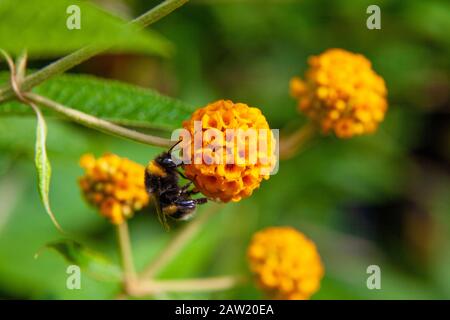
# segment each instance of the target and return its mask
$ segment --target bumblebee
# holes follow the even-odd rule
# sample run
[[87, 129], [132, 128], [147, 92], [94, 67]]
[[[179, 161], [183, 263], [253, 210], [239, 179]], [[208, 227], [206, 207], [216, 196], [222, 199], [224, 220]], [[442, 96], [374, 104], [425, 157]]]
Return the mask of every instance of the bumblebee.
[[161, 154], [154, 159], [150, 161], [145, 170], [145, 186], [148, 193], [152, 196], [155, 201], [155, 205], [159, 220], [167, 230], [168, 227], [167, 216], [176, 220], [188, 220], [193, 214], [197, 205], [206, 203], [208, 198], [201, 198], [193, 199], [192, 195], [200, 193], [191, 187], [192, 181], [181, 187], [178, 180], [180, 176], [187, 179], [179, 170], [180, 164], [176, 164], [171, 157], [171, 150], [180, 142], [178, 142], [167, 151]]

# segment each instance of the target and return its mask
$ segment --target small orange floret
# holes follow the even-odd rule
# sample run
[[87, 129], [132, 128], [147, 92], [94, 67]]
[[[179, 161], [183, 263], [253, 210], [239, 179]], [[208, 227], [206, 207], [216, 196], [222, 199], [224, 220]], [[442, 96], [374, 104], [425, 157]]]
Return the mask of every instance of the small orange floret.
[[324, 269], [321, 260], [314, 243], [300, 232], [293, 228], [289, 227], [270, 227], [256, 233], [253, 237], [248, 249], [247, 253], [250, 269], [255, 274], [259, 286], [273, 299], [281, 299], [292, 300], [307, 299], [319, 289], [321, 279], [324, 273]]
[[324, 133], [334, 132], [339, 138], [349, 138], [353, 136], [374, 132], [383, 119], [388, 107], [386, 98], [387, 92], [384, 79], [373, 71], [370, 61], [362, 55], [353, 53], [340, 49], [330, 49], [319, 55], [310, 57], [309, 62], [309, 67], [304, 80], [296, 77], [291, 80], [290, 87], [291, 95], [298, 100], [298, 109], [314, 121], [318, 123]]
[[87, 201], [92, 205], [99, 209], [100, 213], [109, 219], [114, 224], [121, 224], [126, 218], [130, 218], [135, 212], [141, 209], [148, 204], [149, 198], [144, 185], [144, 167], [141, 165], [127, 159], [113, 154], [107, 154], [97, 159], [91, 154], [86, 154], [80, 158], [80, 166], [85, 170], [85, 174], [79, 179], [79, 185]]

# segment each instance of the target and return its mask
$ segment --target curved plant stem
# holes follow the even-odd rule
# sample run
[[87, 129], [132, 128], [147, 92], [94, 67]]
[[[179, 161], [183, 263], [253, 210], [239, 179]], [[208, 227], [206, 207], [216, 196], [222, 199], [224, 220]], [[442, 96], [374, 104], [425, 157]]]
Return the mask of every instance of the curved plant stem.
[[[78, 50], [54, 62], [42, 69], [24, 78], [21, 84], [21, 91], [28, 91], [40, 84], [49, 78], [62, 73], [100, 53], [109, 48], [99, 46], [91, 45]], [[189, 0], [167, 0], [140, 16], [128, 23], [138, 28], [143, 28], [159, 20], [187, 2]], [[15, 93], [10, 84], [0, 89], [0, 102], [6, 101], [15, 97]]]
[[138, 28], [144, 28], [152, 24], [188, 2], [190, 0], [166, 0], [157, 6], [147, 12], [136, 18], [131, 21], [130, 24], [135, 26]]
[[144, 271], [140, 274], [140, 279], [150, 279], [156, 276], [160, 270], [166, 266], [179, 252], [197, 233], [202, 225], [213, 215], [222, 207], [218, 204], [214, 204], [207, 208], [204, 213], [188, 224], [174, 237], [171, 240], [167, 246], [163, 250]]
[[142, 280], [130, 288], [129, 294], [133, 296], [140, 296], [149, 295], [167, 292], [193, 292], [216, 291], [220, 291], [233, 288], [245, 282], [247, 279], [241, 276], [220, 276], [217, 277], [193, 279], [171, 280], [154, 281], [152, 280]]
[[146, 134], [140, 133], [140, 132], [125, 128], [107, 121], [65, 106], [45, 97], [32, 93], [24, 93], [22, 95], [31, 101], [48, 108], [58, 113], [63, 115], [73, 121], [94, 129], [110, 134], [125, 138], [142, 143], [162, 147], [170, 147], [173, 143], [171, 140]]
[[285, 160], [290, 158], [294, 156], [301, 148], [308, 141], [313, 137], [316, 131], [315, 127], [312, 123], [308, 122], [303, 126], [298, 129], [288, 136], [280, 138], [280, 142], [279, 155], [280, 159]]
[[127, 221], [117, 225], [117, 233], [119, 249], [120, 253], [123, 272], [124, 289], [127, 291], [129, 287], [132, 287], [134, 282], [136, 278], [136, 274], [133, 260], [130, 240]]

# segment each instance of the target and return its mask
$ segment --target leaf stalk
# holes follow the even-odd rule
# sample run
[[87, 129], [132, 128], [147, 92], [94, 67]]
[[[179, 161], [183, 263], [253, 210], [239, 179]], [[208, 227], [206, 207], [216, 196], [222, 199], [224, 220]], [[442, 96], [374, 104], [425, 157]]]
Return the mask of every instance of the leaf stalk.
[[170, 147], [173, 143], [171, 140], [146, 134], [120, 126], [110, 122], [82, 112], [78, 110], [70, 108], [52, 100], [34, 93], [23, 93], [24, 97], [36, 103], [62, 115], [75, 122], [80, 124], [105, 133], [128, 139], [145, 144], [162, 147]]

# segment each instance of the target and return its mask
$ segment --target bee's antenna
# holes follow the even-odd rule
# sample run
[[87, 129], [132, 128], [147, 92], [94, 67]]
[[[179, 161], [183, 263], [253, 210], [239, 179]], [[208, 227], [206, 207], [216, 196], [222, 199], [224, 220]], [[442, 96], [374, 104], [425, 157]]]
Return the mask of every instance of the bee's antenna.
[[182, 139], [181, 139], [172, 146], [170, 148], [168, 151], [168, 153], [171, 153], [174, 148], [180, 143], [184, 140]]

